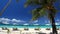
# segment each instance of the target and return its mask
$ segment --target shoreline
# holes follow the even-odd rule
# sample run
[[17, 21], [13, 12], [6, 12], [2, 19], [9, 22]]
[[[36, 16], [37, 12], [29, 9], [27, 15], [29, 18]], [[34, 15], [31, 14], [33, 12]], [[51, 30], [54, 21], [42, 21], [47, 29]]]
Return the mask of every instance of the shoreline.
[[[15, 26], [17, 25], [13, 26], [3, 25], [1, 25], [0, 28], [4, 27], [11, 28], [52, 28], [52, 26], [26, 26], [28, 25], [22, 26]], [[60, 28], [60, 26], [55, 26], [58, 28]]]

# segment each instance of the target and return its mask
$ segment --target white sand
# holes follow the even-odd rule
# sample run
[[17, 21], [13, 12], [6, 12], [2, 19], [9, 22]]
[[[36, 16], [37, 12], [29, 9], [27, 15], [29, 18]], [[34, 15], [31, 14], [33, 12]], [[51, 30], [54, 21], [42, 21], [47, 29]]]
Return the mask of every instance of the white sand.
[[[52, 29], [48, 30], [45, 29], [47, 28], [42, 28], [39, 30], [34, 30], [34, 28], [29, 28], [29, 30], [27, 31], [23, 29], [25, 28], [18, 28], [18, 30], [17, 31], [13, 31], [13, 28], [7, 28], [9, 29], [9, 33], [8, 30], [2, 30], [2, 28], [0, 28], [0, 34], [37, 34], [38, 32], [43, 33], [50, 34], [48, 33], [52, 32]], [[58, 33], [60, 34], [60, 31], [58, 29]]]

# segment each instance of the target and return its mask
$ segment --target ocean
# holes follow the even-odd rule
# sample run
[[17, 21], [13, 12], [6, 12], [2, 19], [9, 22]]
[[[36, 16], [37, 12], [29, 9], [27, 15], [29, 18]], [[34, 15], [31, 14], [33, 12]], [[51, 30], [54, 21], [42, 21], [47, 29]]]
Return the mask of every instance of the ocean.
[[[52, 26], [48, 25], [50, 26], [44, 25], [34, 25], [36, 26], [32, 25], [0, 25], [0, 28], [4, 27], [11, 28], [52, 28]], [[58, 28], [60, 28], [60, 25], [55, 26]]]

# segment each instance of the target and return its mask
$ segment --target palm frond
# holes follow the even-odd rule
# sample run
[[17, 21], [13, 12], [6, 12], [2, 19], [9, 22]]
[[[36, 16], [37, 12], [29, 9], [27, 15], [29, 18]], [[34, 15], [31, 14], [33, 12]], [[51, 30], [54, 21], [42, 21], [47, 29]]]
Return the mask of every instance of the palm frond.
[[29, 5], [41, 5], [45, 4], [45, 0], [27, 0], [27, 1], [24, 6], [27, 7]]
[[45, 8], [44, 8], [39, 11], [39, 12], [41, 16], [47, 15], [45, 14], [47, 13]]
[[[48, 14], [51, 10], [52, 11], [53, 17], [56, 13], [56, 10], [53, 6], [52, 9], [50, 9], [52, 10], [46, 8], [51, 8], [50, 6], [52, 6], [53, 2], [57, 1], [55, 0], [27, 0], [26, 4], [25, 2], [25, 7], [27, 7], [29, 5], [42, 5], [41, 9], [40, 7], [32, 10], [32, 20], [34, 20], [38, 19], [38, 18]], [[50, 10], [48, 12], [45, 10]]]
[[55, 17], [57, 12], [59, 12], [55, 9], [57, 8], [52, 7], [52, 8], [47, 10], [49, 10], [48, 13], [49, 13], [48, 16], [49, 20], [51, 16], [50, 17], [50, 12], [54, 18]]
[[51, 12], [54, 17], [57, 12], [56, 8], [53, 6], [52, 5], [51, 9], [47, 9], [50, 11], [47, 12]]
[[47, 0], [48, 4], [50, 2], [56, 2], [58, 0]]
[[32, 20], [35, 20], [39, 18], [40, 17], [39, 10], [41, 9], [36, 9], [32, 10]]
[[27, 0], [27, 1], [24, 6], [27, 7], [29, 5], [47, 5], [47, 4], [52, 2], [56, 2], [56, 0]]
[[32, 12], [32, 20], [36, 20], [41, 17], [45, 15], [46, 15], [45, 9], [43, 8], [36, 8], [38, 9], [34, 9]]

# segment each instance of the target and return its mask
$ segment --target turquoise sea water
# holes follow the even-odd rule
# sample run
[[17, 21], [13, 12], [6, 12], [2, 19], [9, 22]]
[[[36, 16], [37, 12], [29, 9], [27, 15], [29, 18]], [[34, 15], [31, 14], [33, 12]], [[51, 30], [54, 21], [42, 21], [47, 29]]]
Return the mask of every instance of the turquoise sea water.
[[[40, 25], [36, 26], [37, 25], [34, 26], [30, 25], [32, 26], [28, 25], [25, 25], [21, 26], [23, 25], [18, 26], [10, 25], [0, 25], [0, 29], [2, 27], [13, 28], [51, 28], [51, 26], [44, 25]], [[60, 26], [55, 26], [58, 28], [60, 28]]]

